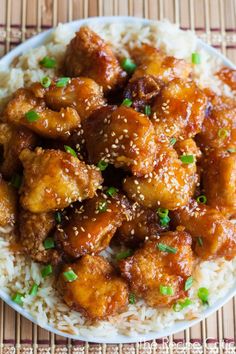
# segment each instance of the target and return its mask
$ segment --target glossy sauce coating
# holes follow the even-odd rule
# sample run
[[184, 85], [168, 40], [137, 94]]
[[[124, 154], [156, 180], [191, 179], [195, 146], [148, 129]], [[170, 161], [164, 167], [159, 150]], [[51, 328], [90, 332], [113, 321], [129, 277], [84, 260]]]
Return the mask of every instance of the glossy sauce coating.
[[13, 187], [3, 179], [1, 175], [0, 176], [0, 227], [13, 226], [16, 220], [17, 216], [17, 196], [14, 187]]

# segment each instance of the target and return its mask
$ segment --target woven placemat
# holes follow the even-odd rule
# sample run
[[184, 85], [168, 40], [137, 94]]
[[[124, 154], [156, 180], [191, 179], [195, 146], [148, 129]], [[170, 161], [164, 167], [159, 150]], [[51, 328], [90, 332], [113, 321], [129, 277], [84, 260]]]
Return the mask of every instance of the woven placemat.
[[[236, 0], [129, 0], [21, 0], [0, 0], [0, 57], [26, 39], [43, 30], [55, 26], [59, 23], [92, 16], [128, 15], [156, 19], [162, 19], [166, 18], [173, 22], [179, 23], [183, 29], [189, 28], [193, 30], [207, 42], [213, 45], [220, 50], [236, 64]], [[72, 341], [50, 333], [38, 327], [19, 315], [1, 301], [0, 303], [0, 354], [11, 353], [70, 353], [116, 353], [143, 354], [152, 353], [236, 353], [235, 345], [236, 335], [236, 299], [234, 298], [216, 313], [192, 328], [161, 340], [149, 342], [124, 345], [104, 345]]]

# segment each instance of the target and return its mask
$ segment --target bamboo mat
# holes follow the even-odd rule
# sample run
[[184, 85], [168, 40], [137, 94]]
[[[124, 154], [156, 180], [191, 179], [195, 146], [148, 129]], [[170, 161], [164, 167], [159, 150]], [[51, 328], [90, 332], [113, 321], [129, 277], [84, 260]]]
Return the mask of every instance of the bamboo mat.
[[[167, 18], [173, 22], [178, 22], [183, 29], [191, 28], [196, 31], [199, 36], [220, 50], [236, 64], [236, 0], [123, 0], [10, 0], [0, 0], [0, 57], [26, 39], [39, 32], [55, 25], [59, 22], [64, 22], [92, 16], [127, 15], [157, 19]], [[0, 302], [0, 354], [25, 354], [48, 353], [67, 354], [92, 353], [97, 354], [112, 353], [116, 354], [163, 353], [194, 353], [236, 353], [235, 345], [236, 341], [236, 297], [216, 313], [190, 329], [165, 339], [151, 342], [122, 345], [102, 345], [71, 341], [59, 336], [51, 334], [33, 324], [16, 313], [12, 309]]]

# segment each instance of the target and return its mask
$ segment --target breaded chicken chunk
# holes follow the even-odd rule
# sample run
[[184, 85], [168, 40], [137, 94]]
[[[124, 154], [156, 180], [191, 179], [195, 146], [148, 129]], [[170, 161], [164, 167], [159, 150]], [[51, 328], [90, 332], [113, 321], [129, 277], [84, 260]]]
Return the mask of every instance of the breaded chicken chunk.
[[196, 159], [193, 154], [188, 154], [189, 158], [191, 158], [191, 162], [188, 164], [182, 162], [180, 158], [184, 158], [184, 154], [179, 158], [173, 147], [163, 143], [158, 145], [157, 158], [155, 162], [154, 171], [143, 177], [137, 177], [133, 176], [125, 178], [123, 182], [123, 188], [130, 199], [135, 201], [145, 207], [153, 208], [157, 208], [159, 207], [173, 210], [179, 207], [187, 204], [190, 197], [193, 196], [198, 180], [197, 170], [195, 161]]
[[[35, 214], [28, 211], [22, 209], [19, 215], [19, 221], [20, 241], [26, 254], [30, 256], [34, 261], [47, 264], [47, 263], [56, 264], [60, 261], [60, 256], [58, 252], [54, 247], [47, 249], [47, 244], [43, 242], [45, 242], [55, 226], [56, 225], [55, 216], [53, 212], [43, 213], [39, 213]], [[53, 244], [53, 240], [51, 239], [51, 243]]]
[[172, 56], [167, 56], [162, 52], [157, 49], [146, 44], [143, 44], [140, 48], [136, 48], [133, 52], [132, 55], [134, 59], [138, 66], [133, 75], [132, 80], [138, 78], [142, 77], [145, 75], [151, 75], [166, 83], [176, 78], [180, 78], [187, 79], [189, 76], [191, 71], [191, 67], [186, 61], [182, 59], [178, 59]]
[[192, 200], [189, 205], [174, 211], [171, 219], [173, 220], [173, 225], [181, 225], [185, 227], [186, 231], [190, 233], [195, 240], [194, 250], [196, 254], [204, 259], [210, 259], [216, 257], [223, 257], [229, 260], [236, 256], [236, 226], [232, 222], [228, 220], [218, 211], [216, 209], [206, 205], [195, 202], [197, 201]]
[[31, 131], [26, 128], [15, 128], [15, 127], [5, 123], [0, 123], [0, 143], [3, 147], [3, 160], [0, 167], [0, 170], [4, 177], [9, 179], [16, 173], [21, 169], [21, 163], [19, 157], [21, 151], [26, 148], [32, 149], [36, 146], [37, 142], [37, 137]]
[[217, 73], [216, 75], [226, 84], [234, 91], [236, 90], [236, 70], [228, 67], [222, 67]]
[[100, 37], [88, 27], [81, 27], [69, 44], [65, 56], [64, 67], [63, 69], [66, 75], [73, 77], [83, 76], [91, 78], [103, 87], [104, 93], [116, 87], [121, 85], [126, 77], [126, 73], [121, 68], [117, 59], [112, 51], [111, 47]]
[[[163, 233], [159, 240], [146, 242], [143, 247], [137, 250], [132, 256], [120, 261], [119, 265], [122, 275], [128, 282], [132, 291], [137, 297], [142, 298], [146, 301], [148, 305], [155, 307], [164, 307], [172, 304], [178, 299], [185, 297], [187, 294], [184, 290], [185, 281], [192, 274], [193, 268], [193, 256], [191, 246], [192, 241], [190, 235], [185, 232], [176, 231]], [[167, 246], [169, 251], [165, 251]]]
[[[61, 291], [64, 300], [69, 307], [83, 313], [90, 320], [105, 319], [112, 315], [125, 311], [128, 301], [128, 288], [124, 280], [123, 280], [115, 274], [113, 267], [105, 259], [100, 256], [96, 256], [86, 255], [79, 259], [76, 263], [65, 265], [60, 275], [59, 279], [58, 286]], [[73, 281], [68, 281], [68, 273], [73, 275]]]
[[114, 106], [107, 106], [97, 111], [85, 121], [84, 130], [86, 145], [90, 161], [95, 164], [102, 160], [114, 164], [115, 167], [121, 167], [131, 171], [134, 175], [141, 176], [152, 171], [156, 151], [155, 134], [153, 126], [148, 117], [130, 108], [122, 106], [118, 107]]
[[198, 134], [197, 139], [201, 146], [206, 149], [210, 148], [219, 149], [223, 149], [236, 148], [236, 101], [230, 97], [222, 96], [218, 96], [206, 89], [205, 91], [211, 104], [208, 114], [203, 123], [201, 132]]
[[231, 153], [224, 150], [210, 150], [205, 156], [201, 164], [202, 168], [202, 174], [204, 193], [207, 198], [207, 204], [221, 211], [225, 215], [229, 217], [236, 217], [236, 151]]
[[95, 168], [86, 164], [70, 154], [59, 150], [44, 150], [38, 147], [34, 153], [26, 149], [21, 152], [20, 157], [24, 170], [23, 184], [20, 191], [21, 195], [20, 201], [24, 209], [28, 210], [34, 213], [41, 213], [64, 208], [76, 201], [81, 201], [94, 196], [96, 190], [102, 182], [101, 173]]
[[17, 194], [15, 189], [8, 183], [3, 179], [1, 175], [0, 176], [0, 227], [12, 226], [14, 225], [16, 221], [17, 205]]
[[153, 114], [151, 118], [157, 135], [160, 137], [172, 137], [184, 139], [193, 137], [201, 131], [207, 105], [207, 98], [204, 93], [200, 90], [194, 82], [178, 79], [174, 79], [165, 86], [163, 88], [160, 93], [155, 99], [152, 108]]
[[89, 78], [80, 77], [70, 79], [67, 84], [61, 87], [57, 85], [60, 81], [60, 77], [58, 80], [54, 79], [51, 84], [48, 88], [44, 88], [40, 83], [36, 83], [31, 86], [31, 89], [34, 93], [36, 97], [40, 98], [44, 98], [46, 104], [49, 108], [59, 112], [62, 108], [67, 109], [65, 108], [69, 107], [75, 108], [81, 119], [81, 121], [85, 120], [89, 115], [97, 109], [105, 105], [105, 101], [103, 95], [102, 87], [98, 85], [95, 81]]
[[35, 132], [41, 136], [48, 138], [66, 140], [74, 130], [80, 126], [81, 119], [76, 110], [71, 107], [61, 108], [60, 111], [53, 111], [46, 106], [44, 99], [36, 97], [30, 88], [19, 88], [14, 94], [12, 99], [8, 103], [4, 112], [4, 116], [7, 122], [11, 123], [17, 126], [24, 126]]
[[111, 239], [119, 226], [121, 226], [122, 222], [126, 217], [126, 202], [124, 198], [118, 196], [113, 198], [108, 198], [106, 194], [101, 194], [85, 202], [82, 208], [80, 209], [75, 208], [66, 223], [58, 228], [55, 238], [56, 238], [57, 242], [66, 254], [74, 258], [79, 257], [88, 253], [98, 253], [104, 249], [109, 245]]

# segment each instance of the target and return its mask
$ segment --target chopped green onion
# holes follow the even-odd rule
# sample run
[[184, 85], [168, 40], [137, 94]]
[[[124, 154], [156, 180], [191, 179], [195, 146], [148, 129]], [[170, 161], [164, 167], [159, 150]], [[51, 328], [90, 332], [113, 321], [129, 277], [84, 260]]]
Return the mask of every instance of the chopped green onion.
[[203, 304], [208, 304], [209, 294], [209, 290], [207, 288], [203, 287], [199, 288], [198, 292], [198, 296], [200, 300], [201, 300]]
[[21, 306], [23, 305], [23, 300], [22, 302], [23, 296], [23, 295], [17, 292], [18, 293], [16, 293], [11, 297], [12, 301]]
[[193, 53], [192, 54], [192, 63], [195, 64], [200, 64], [201, 62], [201, 58], [199, 53], [195, 52]]
[[174, 295], [174, 291], [172, 287], [168, 286], [166, 286], [160, 285], [160, 288], [159, 289], [161, 294], [164, 295]]
[[161, 251], [170, 253], [175, 254], [177, 253], [177, 249], [170, 246], [162, 243], [158, 243], [156, 247]]
[[173, 145], [171, 146], [175, 145], [175, 144], [177, 140], [176, 138], [172, 137], [170, 140], [170, 145]]
[[63, 77], [59, 79], [58, 79], [56, 83], [56, 86], [59, 87], [63, 87], [67, 85], [69, 83], [70, 79], [69, 77]]
[[132, 101], [131, 99], [125, 98], [122, 102], [121, 104], [122, 106], [131, 107], [133, 102]]
[[32, 110], [31, 110], [26, 113], [25, 114], [26, 119], [30, 122], [34, 122], [38, 120], [40, 116], [39, 115], [36, 111]]
[[38, 287], [40, 287], [35, 283], [34, 283], [31, 288], [29, 292], [29, 295], [33, 296], [37, 296], [36, 295], [38, 291]]
[[218, 137], [221, 139], [225, 139], [229, 134], [228, 130], [224, 128], [220, 128], [218, 131]]
[[199, 246], [202, 247], [203, 245], [203, 241], [201, 237], [198, 237], [197, 240]]
[[54, 68], [56, 65], [56, 60], [53, 58], [51, 58], [47, 56], [46, 56], [39, 62], [40, 64], [41, 65], [46, 68]]
[[137, 66], [132, 60], [133, 59], [127, 58], [125, 58], [121, 63], [122, 68], [129, 74], [132, 74], [135, 70]]
[[53, 270], [51, 265], [49, 264], [42, 268], [41, 273], [42, 277], [44, 278], [52, 274]]
[[107, 208], [107, 201], [105, 200], [98, 203], [98, 208], [97, 208], [99, 212], [106, 212]]
[[78, 277], [76, 273], [71, 269], [63, 273], [63, 275], [68, 282], [72, 282], [76, 280]]
[[196, 198], [197, 202], [202, 204], [206, 204], [207, 200], [207, 197], [205, 195], [201, 195]]
[[160, 218], [160, 222], [161, 226], [167, 226], [170, 220], [169, 216], [164, 216], [166, 217]]
[[70, 146], [64, 145], [64, 148], [66, 152], [77, 158], [77, 155], [74, 149], [73, 150]]
[[48, 250], [46, 249], [51, 249], [55, 247], [55, 243], [53, 238], [51, 237], [49, 237], [45, 239], [43, 243], [45, 249]]
[[108, 163], [102, 160], [100, 160], [97, 165], [98, 168], [102, 171], [103, 171], [107, 168], [108, 164]]
[[158, 208], [157, 211], [157, 213], [160, 218], [164, 218], [164, 217], [168, 216], [169, 210], [165, 208]]
[[145, 105], [144, 110], [144, 114], [148, 116], [151, 115], [151, 106], [149, 105]]
[[178, 301], [173, 305], [173, 309], [175, 312], [179, 312], [185, 308], [186, 307], [192, 304], [192, 301], [188, 298], [186, 298], [186, 299], [182, 301]]
[[129, 303], [131, 304], [135, 304], [136, 303], [136, 299], [134, 294], [132, 293], [130, 293], [129, 296]]
[[12, 176], [10, 184], [17, 189], [19, 189], [22, 183], [22, 176], [18, 174], [16, 174]]
[[180, 159], [184, 164], [189, 164], [194, 163], [195, 159], [194, 161], [194, 156], [192, 155], [182, 155], [181, 154]]
[[189, 276], [185, 282], [184, 290], [187, 291], [192, 287], [193, 282], [193, 278], [191, 275], [190, 278]]
[[106, 190], [106, 193], [107, 195], [112, 197], [116, 195], [118, 191], [118, 189], [112, 186], [110, 187]]
[[61, 217], [61, 213], [60, 212], [56, 212], [55, 215], [55, 219], [58, 224], [61, 223], [62, 219]]
[[236, 152], [236, 148], [229, 148], [227, 151], [230, 153], [235, 153]]
[[51, 79], [50, 78], [46, 76], [47, 77], [43, 77], [41, 80], [41, 84], [44, 88], [48, 88], [51, 84]]
[[133, 254], [132, 250], [124, 250], [126, 251], [119, 252], [116, 256], [116, 260], [118, 261], [126, 258], [132, 255]]

